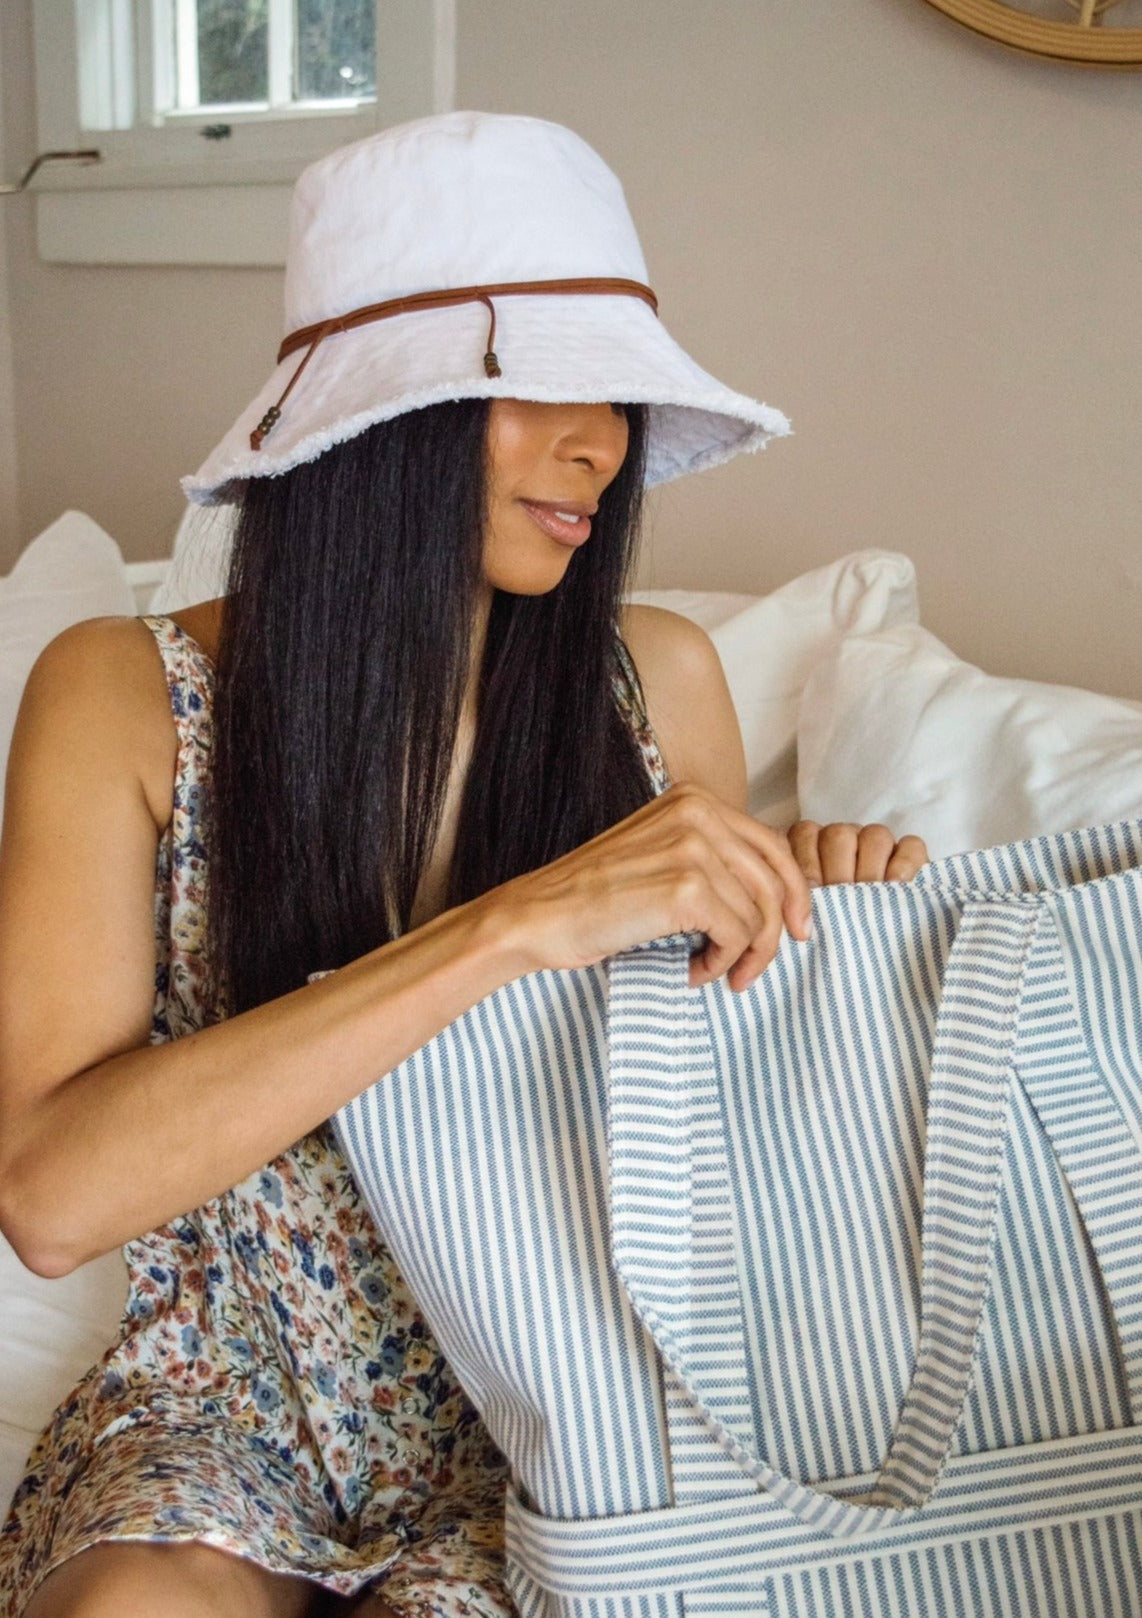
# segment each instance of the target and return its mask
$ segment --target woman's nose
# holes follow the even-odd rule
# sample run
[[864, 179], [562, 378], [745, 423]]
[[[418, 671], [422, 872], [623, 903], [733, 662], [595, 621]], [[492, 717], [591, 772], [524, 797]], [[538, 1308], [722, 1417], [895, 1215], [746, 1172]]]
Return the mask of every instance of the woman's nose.
[[557, 448], [563, 459], [576, 461], [598, 474], [612, 479], [621, 466], [627, 450], [629, 430], [625, 412], [607, 403], [568, 406], [569, 416]]

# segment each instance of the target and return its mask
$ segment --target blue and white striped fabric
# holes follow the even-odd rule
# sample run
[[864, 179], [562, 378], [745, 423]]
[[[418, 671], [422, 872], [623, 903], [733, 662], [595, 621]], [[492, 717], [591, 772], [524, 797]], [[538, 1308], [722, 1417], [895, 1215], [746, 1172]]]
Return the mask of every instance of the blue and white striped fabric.
[[342, 1146], [437, 1336], [514, 1468], [508, 1519], [509, 1580], [524, 1618], [687, 1618], [768, 1613], [781, 1618], [1096, 1618], [1142, 1614], [1142, 824], [1126, 823], [958, 857], [926, 867], [914, 883], [835, 887], [815, 894], [813, 941], [789, 942], [751, 992], [687, 988], [688, 941], [663, 939], [592, 970], [531, 975], [490, 996], [337, 1116]]

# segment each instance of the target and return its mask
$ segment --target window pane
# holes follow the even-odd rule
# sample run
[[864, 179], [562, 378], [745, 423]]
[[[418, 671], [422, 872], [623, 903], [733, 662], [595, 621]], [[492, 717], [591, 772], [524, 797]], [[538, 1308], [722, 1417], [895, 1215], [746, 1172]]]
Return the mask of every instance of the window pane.
[[267, 0], [198, 0], [199, 104], [265, 102], [268, 97], [268, 51]]
[[298, 95], [300, 99], [375, 98], [375, 0], [298, 0]]

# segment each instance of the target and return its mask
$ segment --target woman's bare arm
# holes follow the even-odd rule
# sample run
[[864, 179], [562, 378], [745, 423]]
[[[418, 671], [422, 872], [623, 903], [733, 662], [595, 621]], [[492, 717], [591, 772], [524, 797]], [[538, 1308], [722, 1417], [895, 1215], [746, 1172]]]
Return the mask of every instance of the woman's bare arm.
[[152, 636], [133, 620], [82, 625], [52, 645], [33, 673], [14, 739], [0, 868], [0, 1217], [18, 1252], [33, 1267], [53, 1275], [226, 1189], [311, 1128], [512, 973], [501, 945], [470, 907], [450, 914], [328, 980], [214, 1028], [162, 1047], [148, 1046], [154, 991], [153, 887], [157, 841], [169, 813], [176, 746], [165, 682]]
[[150, 632], [134, 620], [108, 620], [70, 630], [47, 650], [32, 674], [13, 743], [0, 870], [0, 1223], [26, 1264], [54, 1276], [222, 1192], [270, 1160], [491, 991], [530, 970], [580, 965], [673, 930], [706, 932], [711, 946], [692, 969], [697, 982], [729, 970], [740, 988], [772, 958], [784, 926], [804, 932], [809, 891], [784, 840], [696, 787], [677, 789], [573, 853], [444, 915], [308, 987], [168, 1045], [148, 1045], [154, 988], [153, 890], [156, 847], [169, 813], [176, 745], [163, 670]]

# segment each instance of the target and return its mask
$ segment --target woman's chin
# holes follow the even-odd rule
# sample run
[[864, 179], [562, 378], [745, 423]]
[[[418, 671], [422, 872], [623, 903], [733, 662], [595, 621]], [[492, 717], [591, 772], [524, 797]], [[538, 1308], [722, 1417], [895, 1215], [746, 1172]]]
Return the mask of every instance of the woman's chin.
[[500, 592], [523, 596], [540, 596], [551, 592], [563, 581], [571, 558], [570, 554], [547, 565], [535, 565], [524, 568], [506, 568], [485, 571], [486, 582]]

